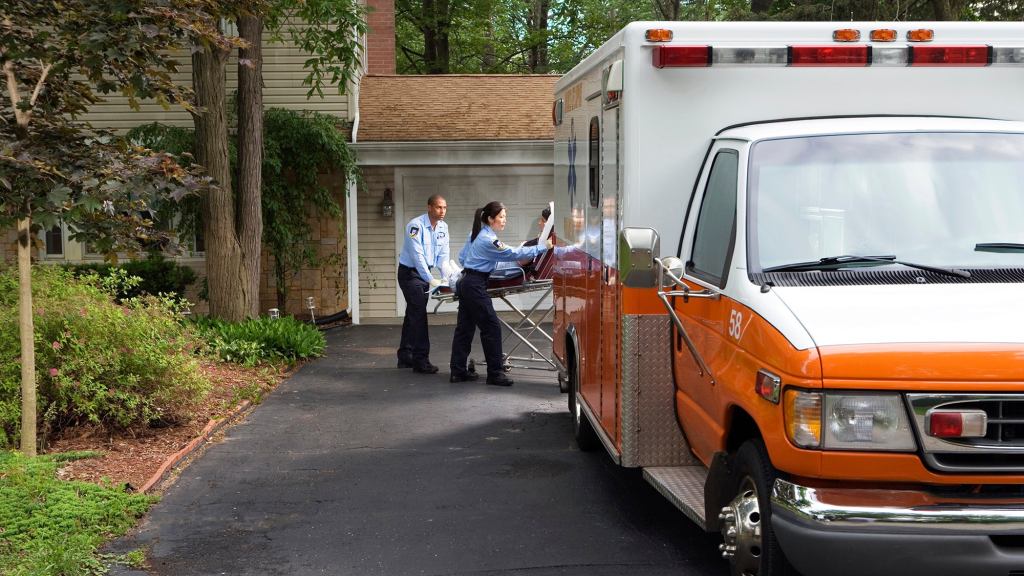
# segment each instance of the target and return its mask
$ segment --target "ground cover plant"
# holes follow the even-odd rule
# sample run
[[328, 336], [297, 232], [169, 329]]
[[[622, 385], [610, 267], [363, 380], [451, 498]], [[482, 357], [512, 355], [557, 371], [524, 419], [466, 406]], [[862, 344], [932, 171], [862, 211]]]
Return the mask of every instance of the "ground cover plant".
[[138, 283], [122, 284], [121, 291], [116, 295], [120, 300], [145, 295], [171, 295], [184, 296], [186, 291], [196, 280], [196, 273], [189, 267], [167, 258], [158, 252], [151, 252], [143, 259], [125, 261], [117, 265], [103, 263], [65, 264], [76, 276], [86, 276], [93, 272], [101, 277], [110, 275], [116, 270], [123, 270], [128, 276], [139, 278]]
[[286, 362], [291, 365], [300, 360], [321, 356], [326, 346], [326, 341], [322, 333], [313, 326], [288, 317], [278, 319], [264, 318], [252, 319], [237, 323], [230, 323], [215, 319], [205, 318], [196, 321], [200, 331], [204, 335], [214, 353], [223, 360], [249, 366], [267, 362]]
[[[109, 431], [131, 431], [157, 425], [168, 425], [187, 419], [210, 389], [193, 352], [195, 340], [181, 319], [178, 301], [172, 298], [147, 296], [116, 301], [114, 295], [138, 284], [121, 270], [104, 277], [93, 275], [75, 279], [69, 271], [54, 267], [34, 267], [33, 276], [36, 363], [39, 400], [38, 421], [43, 442], [69, 428], [84, 425], [98, 426]], [[0, 270], [0, 447], [14, 444], [20, 429], [20, 353], [16, 303], [18, 282], [13, 272]]]
[[[11, 576], [68, 575], [89, 575], [106, 573], [106, 563], [120, 559], [97, 555], [96, 548], [106, 539], [123, 534], [146, 512], [154, 499], [148, 496], [127, 493], [119, 487], [59, 480], [56, 473], [62, 461], [90, 455], [86, 454], [49, 455], [30, 458], [8, 451], [0, 451], [0, 573]], [[139, 554], [135, 552], [133, 562], [137, 562]]]

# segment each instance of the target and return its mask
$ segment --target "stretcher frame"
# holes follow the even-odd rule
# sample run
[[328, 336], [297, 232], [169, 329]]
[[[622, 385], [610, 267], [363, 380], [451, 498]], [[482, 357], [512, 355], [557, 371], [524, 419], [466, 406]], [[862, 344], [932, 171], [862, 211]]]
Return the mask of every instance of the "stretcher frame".
[[[499, 299], [520, 317], [511, 324], [499, 315], [499, 322], [508, 330], [502, 340], [503, 356], [503, 366], [505, 370], [518, 369], [540, 370], [558, 372], [558, 366], [550, 353], [546, 354], [530, 341], [530, 337], [537, 333], [544, 337], [549, 343], [553, 343], [553, 336], [540, 325], [549, 319], [553, 312], [552, 306], [540, 310], [540, 306], [552, 292], [554, 283], [552, 279], [539, 279], [529, 280], [524, 272], [521, 283], [493, 287], [485, 290], [491, 299]], [[528, 311], [524, 311], [509, 300], [510, 296], [536, 292], [543, 292]], [[433, 312], [437, 313], [440, 305], [459, 301], [457, 295], [450, 291], [443, 292], [437, 291], [432, 294], [435, 304]], [[529, 349], [528, 355], [514, 356], [523, 345]], [[513, 338], [517, 341], [513, 347], [507, 349], [507, 343]]]

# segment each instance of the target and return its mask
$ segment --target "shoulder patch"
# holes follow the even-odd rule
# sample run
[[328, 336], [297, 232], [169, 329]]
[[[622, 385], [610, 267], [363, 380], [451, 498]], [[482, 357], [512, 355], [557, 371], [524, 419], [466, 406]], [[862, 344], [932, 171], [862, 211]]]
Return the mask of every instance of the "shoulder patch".
[[416, 238], [419, 232], [419, 227], [417, 226], [411, 226], [408, 233], [410, 238]]
[[492, 243], [496, 249], [500, 250], [504, 250], [506, 247], [499, 239], [495, 239]]

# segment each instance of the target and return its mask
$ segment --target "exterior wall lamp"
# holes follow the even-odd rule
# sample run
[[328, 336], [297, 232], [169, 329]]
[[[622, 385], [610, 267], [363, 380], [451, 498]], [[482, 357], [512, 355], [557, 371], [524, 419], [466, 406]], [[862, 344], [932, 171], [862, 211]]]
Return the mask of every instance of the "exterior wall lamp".
[[394, 205], [392, 191], [389, 187], [385, 188], [382, 204], [382, 217], [389, 218], [393, 217]]

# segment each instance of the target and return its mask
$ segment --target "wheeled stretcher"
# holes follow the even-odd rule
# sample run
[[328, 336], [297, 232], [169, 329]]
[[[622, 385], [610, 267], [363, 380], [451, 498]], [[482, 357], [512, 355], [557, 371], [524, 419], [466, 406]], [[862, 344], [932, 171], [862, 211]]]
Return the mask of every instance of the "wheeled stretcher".
[[[553, 286], [554, 250], [547, 250], [528, 264], [496, 270], [488, 281], [487, 293], [491, 298], [500, 300], [518, 315], [518, 320], [507, 321], [499, 315], [498, 319], [507, 331], [503, 338], [502, 347], [504, 354], [503, 362], [506, 372], [512, 368], [557, 371], [557, 365], [552, 357], [550, 346], [545, 346], [548, 352], [542, 351], [530, 338], [539, 336], [552, 343], [554, 337], [540, 325], [550, 319], [554, 309], [549, 304]], [[433, 311], [435, 314], [442, 304], [455, 302], [459, 299], [451, 286], [441, 285], [431, 295], [435, 303]], [[539, 297], [527, 311], [517, 306], [508, 297], [539, 292]], [[537, 241], [544, 242], [548, 236], [555, 240], [549, 225]], [[510, 347], [510, 341], [515, 343]]]

